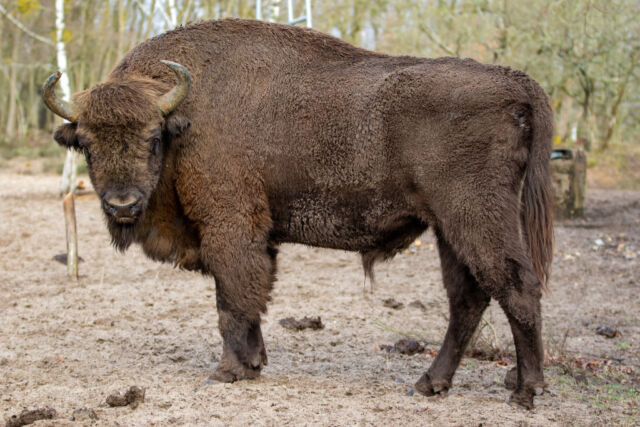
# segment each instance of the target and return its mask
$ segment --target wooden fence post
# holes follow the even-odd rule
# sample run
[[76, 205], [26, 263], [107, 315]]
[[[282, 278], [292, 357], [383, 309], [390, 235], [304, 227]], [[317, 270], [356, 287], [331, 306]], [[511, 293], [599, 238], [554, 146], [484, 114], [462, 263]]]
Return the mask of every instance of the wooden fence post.
[[78, 255], [77, 232], [74, 197], [73, 190], [65, 196], [63, 200], [63, 206], [66, 230], [67, 252], [67, 272], [69, 277], [76, 279], [78, 278]]
[[554, 190], [554, 219], [561, 220], [580, 218], [584, 216], [584, 208], [586, 177], [586, 156], [583, 150], [579, 149], [574, 150], [558, 149], [554, 150], [551, 162], [552, 176], [552, 182]]

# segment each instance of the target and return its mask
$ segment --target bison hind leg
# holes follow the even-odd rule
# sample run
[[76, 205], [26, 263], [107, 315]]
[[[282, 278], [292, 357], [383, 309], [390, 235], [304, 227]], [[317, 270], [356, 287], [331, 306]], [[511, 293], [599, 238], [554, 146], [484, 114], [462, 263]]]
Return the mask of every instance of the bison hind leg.
[[478, 325], [484, 311], [489, 304], [490, 298], [480, 287], [468, 268], [460, 259], [451, 246], [436, 228], [436, 234], [441, 263], [443, 279], [449, 302], [450, 313], [448, 326], [444, 341], [438, 354], [426, 373], [421, 377], [415, 385], [415, 390], [426, 396], [445, 395], [451, 386], [453, 377], [461, 360], [466, 347]]
[[543, 362], [544, 358], [541, 330], [542, 325], [540, 301], [542, 285], [534, 272], [532, 259], [525, 247], [525, 242], [519, 227], [518, 200], [514, 195], [512, 199], [503, 198], [510, 203], [500, 205], [498, 200], [492, 204], [482, 204], [482, 199], [475, 204], [475, 208], [463, 218], [455, 212], [446, 219], [447, 227], [439, 230], [457, 258], [466, 266], [472, 279], [477, 283], [478, 290], [497, 301], [504, 312], [510, 324], [516, 350], [517, 371], [509, 375], [507, 386], [515, 388], [509, 400], [528, 409], [532, 409], [534, 396], [544, 392]]
[[360, 251], [365, 277], [374, 282], [375, 278], [373, 268], [375, 263], [387, 260], [391, 258], [401, 251], [409, 247], [413, 241], [427, 229], [427, 224], [416, 217], [411, 216], [398, 218], [383, 225], [378, 232], [373, 246]]

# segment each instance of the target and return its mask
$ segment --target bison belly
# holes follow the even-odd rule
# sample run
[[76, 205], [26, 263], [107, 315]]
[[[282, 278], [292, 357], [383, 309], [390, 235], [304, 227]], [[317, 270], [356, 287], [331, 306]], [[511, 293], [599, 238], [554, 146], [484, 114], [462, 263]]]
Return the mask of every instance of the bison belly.
[[418, 235], [426, 229], [426, 225], [416, 217], [408, 205], [400, 198], [396, 196], [384, 196], [375, 190], [346, 192], [342, 191], [310, 192], [288, 200], [272, 200], [271, 207], [273, 222], [272, 239], [278, 243], [298, 243], [321, 247], [353, 251], [368, 252], [388, 246], [391, 240], [396, 246], [399, 240], [410, 240], [405, 244], [401, 242], [400, 246], [406, 246]]

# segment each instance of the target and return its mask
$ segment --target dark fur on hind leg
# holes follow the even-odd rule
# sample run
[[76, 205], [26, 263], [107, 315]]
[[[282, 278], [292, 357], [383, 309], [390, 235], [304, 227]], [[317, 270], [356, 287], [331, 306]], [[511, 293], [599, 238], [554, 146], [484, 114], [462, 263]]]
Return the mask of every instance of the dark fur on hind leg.
[[505, 377], [504, 383], [507, 390], [515, 390], [517, 385], [517, 369], [518, 368], [514, 367], [508, 371]]
[[536, 292], [526, 293], [527, 282], [523, 282], [524, 292], [519, 292], [518, 298], [509, 298], [510, 302], [516, 300], [521, 301], [531, 299], [524, 305], [531, 308], [528, 316], [521, 316], [532, 321], [526, 322], [511, 314], [514, 312], [513, 307], [503, 305], [512, 330], [514, 341], [516, 347], [517, 365], [514, 373], [510, 372], [505, 379], [505, 384], [511, 387], [515, 375], [515, 387], [510, 397], [510, 402], [516, 403], [527, 409], [534, 409], [534, 396], [544, 393], [545, 384], [543, 374], [543, 364], [544, 358], [541, 334], [541, 326], [539, 296]]
[[463, 355], [464, 351], [480, 320], [483, 313], [490, 301], [490, 297], [479, 287], [477, 282], [468, 269], [459, 259], [452, 248], [437, 229], [436, 232], [444, 283], [449, 301], [450, 315], [449, 323], [443, 344], [438, 354], [426, 373], [419, 379], [415, 386], [416, 390], [425, 395], [445, 394], [451, 386], [452, 379]]
[[510, 398], [510, 402], [516, 403], [528, 409], [533, 409], [533, 396], [543, 394], [544, 390], [544, 385], [532, 388], [532, 390], [526, 390], [516, 392], [518, 385], [518, 376], [517, 367], [514, 367], [508, 371], [505, 377], [504, 383], [506, 389], [514, 391]]

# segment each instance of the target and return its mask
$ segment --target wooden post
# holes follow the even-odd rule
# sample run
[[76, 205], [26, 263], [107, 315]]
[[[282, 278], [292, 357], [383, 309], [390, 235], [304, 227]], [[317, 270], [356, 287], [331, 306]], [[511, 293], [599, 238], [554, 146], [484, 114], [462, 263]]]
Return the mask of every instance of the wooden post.
[[78, 255], [77, 232], [74, 197], [73, 192], [69, 192], [63, 199], [63, 206], [66, 229], [67, 253], [67, 270], [69, 277], [76, 279], [78, 278]]
[[586, 176], [586, 156], [583, 150], [560, 150], [554, 150], [554, 155], [551, 161], [552, 177], [552, 182], [554, 190], [554, 219], [561, 220], [566, 220], [584, 217], [584, 207]]

